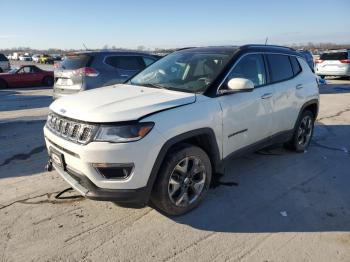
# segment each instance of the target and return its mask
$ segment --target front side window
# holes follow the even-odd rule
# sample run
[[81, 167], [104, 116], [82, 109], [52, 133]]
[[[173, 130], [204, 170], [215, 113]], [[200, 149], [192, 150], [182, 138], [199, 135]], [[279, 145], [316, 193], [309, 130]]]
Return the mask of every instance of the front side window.
[[146, 86], [156, 88], [162, 88], [188, 92], [204, 92], [207, 88], [224, 68], [232, 56], [233, 52], [225, 51], [193, 51], [191, 50], [183, 52], [181, 51], [173, 53], [157, 61], [148, 67], [129, 81], [130, 84], [135, 85]]
[[254, 86], [258, 86], [265, 85], [266, 83], [266, 72], [264, 62], [262, 55], [256, 54], [250, 54], [252, 55], [247, 55], [242, 58], [235, 66], [229, 74], [225, 82], [225, 86], [227, 86], [228, 81], [233, 78], [245, 78], [251, 80], [254, 84]]
[[18, 72], [20, 74], [24, 74], [31, 73], [32, 72], [31, 67], [25, 67], [21, 68]]
[[283, 81], [289, 79], [293, 77], [293, 72], [290, 60], [288, 55], [272, 54], [268, 54], [267, 57], [270, 68], [271, 78], [272, 82], [276, 82]]

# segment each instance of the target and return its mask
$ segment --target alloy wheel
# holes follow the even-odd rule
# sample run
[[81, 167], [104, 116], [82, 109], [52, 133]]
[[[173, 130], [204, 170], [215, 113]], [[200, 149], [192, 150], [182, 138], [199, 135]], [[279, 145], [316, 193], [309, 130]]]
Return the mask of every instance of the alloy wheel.
[[308, 115], [306, 115], [302, 120], [298, 129], [297, 140], [298, 144], [302, 146], [308, 145], [308, 144], [310, 141], [312, 133], [313, 127], [313, 122], [312, 118]]
[[171, 174], [169, 180], [168, 187], [168, 191], [169, 197], [173, 204], [180, 207], [186, 207], [190, 205], [196, 201], [199, 197], [203, 191], [205, 185], [206, 177], [206, 172], [205, 167], [200, 158], [194, 156], [190, 156], [185, 158], [178, 162]]

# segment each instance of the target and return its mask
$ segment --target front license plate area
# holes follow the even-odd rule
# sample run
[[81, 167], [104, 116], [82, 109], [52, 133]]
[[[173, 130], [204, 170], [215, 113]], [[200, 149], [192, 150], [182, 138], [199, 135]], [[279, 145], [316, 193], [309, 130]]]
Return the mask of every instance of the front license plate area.
[[64, 170], [66, 170], [66, 167], [64, 159], [64, 155], [61, 153], [51, 148], [50, 149], [50, 157], [53, 163], [57, 166], [63, 169]]

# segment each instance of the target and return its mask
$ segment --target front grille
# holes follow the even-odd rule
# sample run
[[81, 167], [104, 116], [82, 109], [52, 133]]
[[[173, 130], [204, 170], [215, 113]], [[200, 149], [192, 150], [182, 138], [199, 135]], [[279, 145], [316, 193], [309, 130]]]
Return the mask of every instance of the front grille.
[[54, 113], [49, 113], [46, 125], [50, 131], [63, 138], [72, 142], [80, 144], [86, 144], [90, 142], [95, 134], [97, 129], [97, 126], [66, 118], [60, 116]]

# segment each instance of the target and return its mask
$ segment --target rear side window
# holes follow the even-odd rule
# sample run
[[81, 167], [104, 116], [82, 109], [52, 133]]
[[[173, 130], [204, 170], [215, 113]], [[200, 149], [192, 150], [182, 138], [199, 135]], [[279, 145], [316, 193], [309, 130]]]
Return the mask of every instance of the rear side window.
[[268, 54], [267, 56], [269, 65], [270, 67], [271, 78], [272, 82], [276, 82], [283, 81], [289, 79], [293, 77], [293, 72], [291, 64], [288, 55]]
[[105, 63], [116, 68], [124, 70], [140, 70], [144, 68], [145, 68], [145, 63], [141, 56], [110, 56], [105, 59]]
[[290, 59], [292, 66], [292, 67], [294, 74], [295, 75], [299, 74], [302, 70], [300, 65], [296, 57], [292, 56], [291, 55]]
[[61, 62], [59, 67], [60, 69], [73, 70], [85, 67], [87, 67], [90, 60], [90, 56], [86, 55], [73, 55], [69, 56], [66, 56], [64, 60]]
[[150, 58], [146, 57], [143, 57], [143, 59], [145, 66], [149, 66], [151, 64], [155, 62], [155, 59]]
[[346, 52], [334, 52], [330, 53], [324, 53], [320, 56], [320, 60], [344, 60], [348, 59], [348, 53]]
[[8, 60], [4, 54], [0, 54], [0, 61], [8, 61]]

